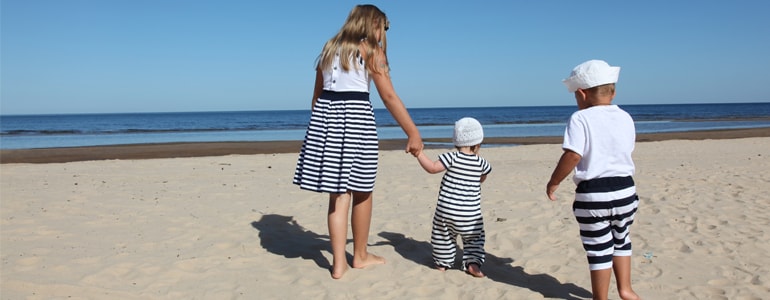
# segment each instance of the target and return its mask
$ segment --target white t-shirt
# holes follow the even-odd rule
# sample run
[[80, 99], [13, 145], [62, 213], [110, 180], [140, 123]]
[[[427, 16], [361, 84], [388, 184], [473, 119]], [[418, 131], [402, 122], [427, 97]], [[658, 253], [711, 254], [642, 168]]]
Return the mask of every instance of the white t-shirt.
[[633, 120], [629, 114], [616, 105], [603, 105], [580, 110], [572, 114], [565, 130], [564, 139], [562, 147], [575, 152], [582, 157], [575, 170], [573, 180], [576, 184], [582, 181], [603, 177], [634, 176], [635, 168], [631, 155], [634, 149], [635, 141], [635, 128]]

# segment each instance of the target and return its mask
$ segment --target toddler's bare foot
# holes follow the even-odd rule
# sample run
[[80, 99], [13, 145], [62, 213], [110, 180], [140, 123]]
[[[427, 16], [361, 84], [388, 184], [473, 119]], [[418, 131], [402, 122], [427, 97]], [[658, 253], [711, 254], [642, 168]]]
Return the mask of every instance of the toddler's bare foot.
[[367, 252], [364, 257], [356, 258], [354, 256], [353, 263], [353, 268], [364, 268], [370, 266], [370, 265], [385, 264], [385, 260], [384, 258]]
[[445, 272], [447, 268], [443, 266], [438, 265], [434, 266], [436, 267], [436, 269], [443, 272], [444, 270]]
[[467, 266], [467, 270], [466, 272], [471, 275], [478, 278], [485, 277], [484, 273], [481, 270], [478, 264], [472, 263]]
[[341, 263], [341, 264], [334, 266], [333, 265], [330, 269], [331, 275], [333, 279], [340, 279], [344, 274], [347, 271], [348, 267], [347, 263]]

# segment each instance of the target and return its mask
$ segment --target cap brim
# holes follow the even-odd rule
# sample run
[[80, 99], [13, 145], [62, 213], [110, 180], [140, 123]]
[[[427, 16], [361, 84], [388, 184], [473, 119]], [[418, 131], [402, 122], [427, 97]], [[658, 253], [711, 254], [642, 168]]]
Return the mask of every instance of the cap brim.
[[578, 89], [585, 89], [606, 84], [617, 83], [619, 77], [620, 67], [616, 66], [610, 66], [606, 72], [600, 76], [589, 76], [585, 74], [577, 74], [569, 77], [561, 81], [564, 83], [570, 93], [574, 93]]

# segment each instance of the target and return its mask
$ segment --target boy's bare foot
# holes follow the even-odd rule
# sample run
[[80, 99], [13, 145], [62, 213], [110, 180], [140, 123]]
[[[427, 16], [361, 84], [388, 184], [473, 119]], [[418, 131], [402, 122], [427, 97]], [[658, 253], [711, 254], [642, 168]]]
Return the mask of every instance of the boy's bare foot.
[[436, 267], [436, 269], [443, 272], [444, 270], [445, 272], [447, 268], [443, 266], [438, 265], [434, 266]]
[[474, 263], [472, 263], [467, 266], [467, 270], [466, 272], [471, 275], [478, 278], [485, 277], [485, 275], [481, 270], [478, 264]]
[[333, 279], [340, 279], [348, 269], [347, 263], [344, 263], [339, 266], [332, 266], [330, 269], [331, 275]]
[[365, 257], [359, 258], [354, 257], [352, 266], [354, 267], [352, 268], [364, 268], [370, 266], [370, 265], [385, 264], [385, 260], [384, 258], [367, 252]]

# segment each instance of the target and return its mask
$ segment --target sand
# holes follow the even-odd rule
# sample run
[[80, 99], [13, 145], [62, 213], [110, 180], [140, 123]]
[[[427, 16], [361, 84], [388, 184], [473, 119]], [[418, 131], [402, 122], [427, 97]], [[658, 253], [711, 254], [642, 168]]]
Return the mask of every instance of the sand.
[[[296, 150], [251, 154], [203, 152], [191, 157], [146, 156], [141, 159], [129, 158], [40, 163], [6, 161], [0, 167], [0, 299], [544, 299], [590, 299], [590, 283], [586, 261], [571, 210], [573, 185], [569, 179], [562, 184], [555, 202], [548, 201], [543, 190], [561, 151], [557, 143], [536, 144], [519, 146], [487, 145], [480, 152], [494, 167], [483, 187], [482, 205], [487, 231], [485, 278], [474, 278], [457, 269], [440, 272], [431, 268], [429, 237], [431, 220], [441, 174], [428, 175], [411, 156], [398, 150], [383, 150], [374, 203], [374, 214], [369, 240], [371, 251], [386, 258], [387, 264], [348, 271], [341, 280], [332, 280], [328, 272], [331, 260], [326, 221], [327, 195], [300, 190], [290, 183], [297, 157]], [[635, 290], [645, 299], [770, 299], [770, 239], [766, 230], [770, 222], [770, 139], [767, 128], [759, 136], [688, 140], [678, 139], [638, 142], [634, 157], [637, 164], [636, 180], [641, 201], [633, 231], [632, 279]], [[431, 158], [448, 149], [427, 149]], [[17, 150], [13, 154], [29, 154], [31, 150]], [[616, 290], [611, 286], [610, 297], [617, 299]]]

